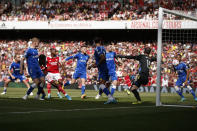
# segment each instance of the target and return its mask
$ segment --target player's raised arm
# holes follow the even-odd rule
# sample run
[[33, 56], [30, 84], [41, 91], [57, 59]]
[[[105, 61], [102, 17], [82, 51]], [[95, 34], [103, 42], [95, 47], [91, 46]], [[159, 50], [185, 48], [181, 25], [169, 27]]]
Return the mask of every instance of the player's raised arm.
[[60, 61], [59, 59], [59, 64], [62, 70], [63, 70], [64, 76], [66, 76], [67, 75], [65, 67], [65, 62], [64, 61]]
[[96, 68], [96, 62], [94, 57], [92, 57], [91, 60], [89, 58], [87, 64], [87, 69]]
[[20, 74], [23, 74], [24, 66], [24, 62], [25, 58], [23, 58], [25, 57], [21, 58], [20, 65]]
[[64, 60], [67, 61], [71, 59], [74, 59], [74, 56], [70, 56]]
[[20, 74], [23, 74], [24, 68], [24, 62], [28, 55], [28, 48], [25, 53], [22, 57], [20, 63]]
[[186, 64], [185, 66], [186, 71], [187, 75], [186, 73], [186, 79], [184, 83], [184, 85], [187, 85], [188, 84], [188, 80], [190, 75], [190, 70], [187, 66]]
[[70, 56], [65, 59], [65, 61], [67, 61], [71, 59], [77, 59], [79, 57], [79, 53], [76, 54], [71, 56]]
[[117, 58], [121, 58], [132, 59], [137, 59], [137, 56], [131, 56], [133, 55], [128, 56], [120, 55], [116, 55]]

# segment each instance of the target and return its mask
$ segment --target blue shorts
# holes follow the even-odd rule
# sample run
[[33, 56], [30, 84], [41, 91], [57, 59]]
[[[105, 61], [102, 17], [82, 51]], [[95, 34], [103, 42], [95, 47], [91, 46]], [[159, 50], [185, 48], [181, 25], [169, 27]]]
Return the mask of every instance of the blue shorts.
[[117, 76], [116, 72], [112, 72], [114, 73], [109, 73], [109, 78], [112, 82], [113, 81], [118, 79]]
[[104, 72], [99, 72], [98, 75], [99, 73], [98, 80], [103, 80], [108, 81], [109, 80], [109, 76], [108, 73]]
[[40, 68], [41, 67], [36, 67], [32, 68], [28, 68], [28, 73], [29, 71], [30, 76], [32, 79], [44, 77], [44, 74]]
[[73, 79], [75, 79], [82, 78], [87, 79], [86, 74], [86, 72], [82, 72], [76, 71], [75, 72], [73, 75]]
[[16, 79], [12, 79], [10, 76], [9, 79], [14, 82], [15, 80], [20, 79], [20, 82], [23, 82], [21, 81], [26, 80], [26, 77], [23, 75], [18, 75], [12, 74], [15, 78]]
[[[184, 77], [178, 77], [178, 78], [176, 82], [176, 86], [181, 87], [179, 86], [183, 86], [184, 81], [185, 83], [186, 77], [187, 76], [182, 76]], [[189, 81], [188, 82], [189, 84]]]

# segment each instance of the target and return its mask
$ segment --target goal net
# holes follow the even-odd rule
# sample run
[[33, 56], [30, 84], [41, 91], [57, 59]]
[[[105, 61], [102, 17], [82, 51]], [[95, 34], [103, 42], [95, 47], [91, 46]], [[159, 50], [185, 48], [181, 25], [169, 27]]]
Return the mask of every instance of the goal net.
[[[197, 12], [184, 12], [171, 10], [160, 8], [159, 10], [158, 33], [157, 57], [157, 78], [156, 101], [156, 106], [182, 106], [188, 107], [192, 106], [197, 105], [197, 101], [194, 100], [194, 94], [197, 95], [197, 90], [196, 79], [197, 77], [196, 72], [197, 56], [196, 58], [197, 44]], [[184, 63], [188, 69], [190, 73], [189, 77], [186, 75], [184, 79], [185, 72], [185, 68]], [[188, 79], [188, 85], [182, 84], [184, 80], [187, 76]], [[177, 61], [181, 57], [181, 63]]]

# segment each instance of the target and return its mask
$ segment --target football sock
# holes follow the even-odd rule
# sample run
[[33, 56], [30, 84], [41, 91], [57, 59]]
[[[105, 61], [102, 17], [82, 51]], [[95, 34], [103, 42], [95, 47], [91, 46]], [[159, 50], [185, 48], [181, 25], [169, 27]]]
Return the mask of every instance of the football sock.
[[59, 83], [58, 90], [58, 91], [63, 93], [65, 96], [66, 92], [62, 89], [62, 85], [60, 84]]
[[182, 90], [177, 90], [177, 92], [176, 90], [177, 94], [181, 96], [181, 98], [185, 98], [184, 97], [181, 91]]
[[104, 87], [103, 92], [108, 96], [110, 93], [108, 89], [109, 88], [105, 88]]
[[99, 95], [102, 95], [103, 91], [100, 87], [99, 90]]
[[43, 87], [44, 89], [44, 83], [40, 83], [38, 87], [38, 92], [37, 93], [38, 95], [42, 93], [43, 96], [45, 96], [45, 93]]
[[192, 95], [193, 95], [194, 99], [196, 98], [195, 92], [194, 92], [192, 88], [191, 90], [189, 90]]
[[29, 95], [34, 89], [34, 88], [30, 86], [30, 87], [27, 92], [26, 94]]
[[196, 96], [195, 93], [191, 87], [191, 86], [188, 85], [187, 87], [192, 95], [193, 95], [193, 96], [195, 100]]
[[72, 82], [68, 81], [64, 84], [64, 87], [68, 85], [70, 85], [70, 83]]
[[113, 85], [111, 89], [111, 94], [113, 97], [114, 92], [115, 94], [116, 86]]
[[47, 83], [47, 86], [48, 94], [52, 93], [51, 92], [51, 84], [49, 83]]
[[7, 88], [5, 86], [3, 92], [7, 92]]
[[28, 95], [33, 91], [36, 86], [35, 82], [34, 84], [30, 85], [30, 88], [28, 89], [26, 94]]
[[85, 94], [85, 86], [83, 84], [81, 88], [81, 93], [82, 95]]
[[136, 89], [132, 90], [132, 91], [134, 95], [137, 100], [137, 101], [141, 101], [141, 99], [137, 90]]

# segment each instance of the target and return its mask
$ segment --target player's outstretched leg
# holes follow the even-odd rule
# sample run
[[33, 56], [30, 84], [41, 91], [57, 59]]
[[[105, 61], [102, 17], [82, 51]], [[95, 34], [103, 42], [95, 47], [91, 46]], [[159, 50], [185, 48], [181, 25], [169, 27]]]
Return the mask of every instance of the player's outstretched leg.
[[86, 79], [85, 78], [87, 77], [83, 78], [82, 76], [81, 80], [82, 84], [81, 89], [81, 99], [83, 99], [87, 98], [86, 94], [85, 93], [85, 83]]
[[63, 93], [65, 97], [69, 100], [72, 100], [72, 98], [66, 93], [67, 92], [62, 89], [62, 84], [59, 84], [58, 89], [58, 91]]
[[58, 89], [57, 95], [61, 100], [63, 98]]
[[[37, 94], [35, 98], [40, 100], [44, 100], [46, 95], [44, 91], [44, 88], [45, 84], [42, 80], [42, 82], [38, 84], [38, 90]], [[40, 94], [42, 94], [41, 98], [40, 99]]]
[[100, 87], [99, 89], [99, 93], [95, 96], [95, 99], [99, 99], [102, 95], [103, 91]]
[[195, 93], [191, 87], [191, 86], [188, 85], [187, 87], [192, 95], [193, 95], [195, 101], [197, 101], [197, 97], [196, 97]]
[[113, 96], [116, 90], [116, 86], [114, 85], [112, 85], [111, 90], [111, 95]]
[[108, 97], [108, 101], [103, 104], [106, 104], [117, 103], [117, 102], [110, 93], [109, 89], [104, 86], [106, 85], [102, 84], [101, 83], [100, 87], [103, 91]]
[[71, 84], [71, 81], [66, 81], [66, 83], [64, 84], [64, 88], [65, 87]]
[[181, 102], [185, 101], [187, 99], [183, 96], [182, 92], [178, 86], [175, 86], [175, 89], [177, 93], [181, 98]]
[[85, 85], [82, 85], [81, 90], [81, 97], [82, 99], [87, 98], [86, 94], [85, 93]]
[[48, 95], [48, 99], [52, 98], [51, 97], [51, 84], [49, 83], [47, 83], [47, 87]]
[[7, 87], [4, 87], [4, 89], [2, 93], [1, 94], [1, 95], [5, 95], [7, 92]]
[[141, 100], [139, 93], [137, 90], [138, 89], [133, 89], [132, 92], [137, 100], [137, 102], [133, 102], [132, 104], [141, 104], [142, 103]]
[[130, 90], [130, 86], [128, 89], [127, 87], [124, 91], [128, 94], [126, 95], [129, 95], [131, 94]]
[[5, 81], [4, 85], [4, 89], [2, 93], [1, 94], [1, 95], [5, 95], [7, 92], [7, 90], [8, 84], [12, 81], [9, 79]]
[[26, 100], [30, 94], [34, 89], [36, 86], [36, 84], [34, 82], [27, 91], [26, 95], [22, 98], [25, 100]]

